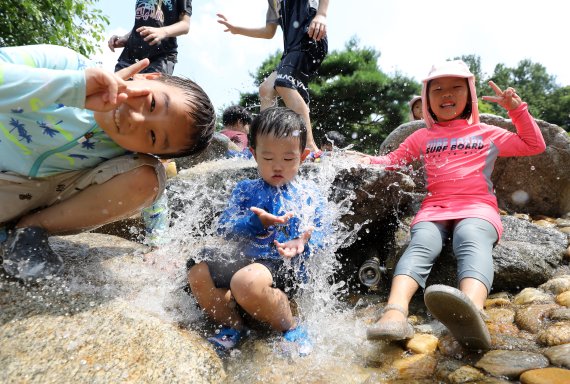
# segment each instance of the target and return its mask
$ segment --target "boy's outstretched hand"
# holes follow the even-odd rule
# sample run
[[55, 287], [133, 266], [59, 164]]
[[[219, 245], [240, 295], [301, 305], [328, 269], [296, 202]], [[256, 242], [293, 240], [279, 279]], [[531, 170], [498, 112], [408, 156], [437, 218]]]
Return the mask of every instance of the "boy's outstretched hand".
[[227, 28], [223, 31], [225, 32], [229, 32], [233, 34], [236, 34], [236, 28], [234, 25], [227, 21], [227, 18], [222, 14], [217, 14], [218, 18], [217, 22], [225, 26]]
[[507, 110], [510, 111], [516, 109], [522, 102], [521, 98], [517, 95], [515, 89], [509, 86], [504, 92], [492, 81], [488, 83], [495, 92], [496, 96], [482, 96], [483, 100], [497, 103]]
[[275, 240], [274, 242], [280, 255], [285, 258], [289, 259], [296, 256], [300, 254], [304, 251], [305, 246], [310, 239], [312, 234], [313, 228], [306, 231], [298, 238], [281, 243]]
[[253, 213], [257, 215], [261, 222], [264, 227], [266, 228], [273, 225], [279, 224], [283, 224], [287, 223], [290, 218], [294, 216], [293, 213], [289, 212], [282, 216], [277, 216], [273, 215], [262, 209], [257, 207], [251, 207], [250, 209]]

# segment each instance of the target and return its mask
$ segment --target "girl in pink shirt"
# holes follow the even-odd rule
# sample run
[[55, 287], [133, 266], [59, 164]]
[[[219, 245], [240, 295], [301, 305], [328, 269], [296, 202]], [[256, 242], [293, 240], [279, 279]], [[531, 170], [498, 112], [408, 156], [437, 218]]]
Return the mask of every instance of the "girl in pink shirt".
[[453, 250], [458, 262], [459, 289], [441, 285], [432, 285], [425, 290], [424, 299], [431, 314], [443, 323], [465, 348], [488, 349], [490, 345], [490, 336], [483, 319], [483, 307], [493, 281], [492, 249], [503, 233], [491, 176], [497, 156], [529, 156], [544, 152], [545, 143], [539, 128], [528, 111], [527, 104], [522, 101], [513, 88], [502, 90], [492, 82], [489, 83], [497, 96], [483, 96], [484, 100], [497, 103], [506, 109], [517, 130], [513, 133], [501, 128], [480, 123], [474, 77], [463, 61], [450, 61], [434, 66], [428, 76], [423, 82], [422, 101], [423, 116], [426, 126], [410, 135], [396, 150], [384, 156], [365, 158], [365, 162], [394, 166], [407, 164], [419, 159], [425, 168], [427, 177], [427, 195], [412, 223], [410, 244], [397, 264], [388, 301], [381, 318], [366, 331], [369, 339], [397, 340], [411, 338], [415, 332], [407, 320], [409, 302], [419, 287], [425, 288], [427, 277], [447, 238], [452, 237]]

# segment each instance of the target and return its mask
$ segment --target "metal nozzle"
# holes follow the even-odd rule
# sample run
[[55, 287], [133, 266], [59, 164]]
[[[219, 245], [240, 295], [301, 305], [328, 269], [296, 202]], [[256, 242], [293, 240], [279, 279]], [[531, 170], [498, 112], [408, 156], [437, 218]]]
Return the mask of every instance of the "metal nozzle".
[[366, 260], [361, 266], [358, 273], [359, 279], [362, 284], [368, 287], [373, 287], [377, 286], [381, 279], [382, 274], [386, 274], [386, 268], [380, 265], [380, 261], [377, 257], [373, 257]]

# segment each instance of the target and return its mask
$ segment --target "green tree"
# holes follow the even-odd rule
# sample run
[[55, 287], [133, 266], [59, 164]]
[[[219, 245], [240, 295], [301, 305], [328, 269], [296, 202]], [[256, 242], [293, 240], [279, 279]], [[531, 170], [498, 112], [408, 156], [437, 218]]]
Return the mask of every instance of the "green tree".
[[[545, 67], [538, 63], [534, 63], [527, 59], [520, 61], [516, 67], [512, 68], [508, 67], [503, 64], [496, 64], [493, 75], [487, 80], [492, 80], [503, 89], [509, 86], [515, 88], [522, 100], [528, 103], [530, 111], [536, 118], [545, 119], [543, 112], [549, 109], [549, 103], [553, 101], [558, 102], [553, 99], [554, 92], [559, 88], [556, 84], [554, 76], [548, 74]], [[505, 110], [496, 104], [492, 103], [486, 103], [490, 106], [492, 113], [503, 116], [507, 116]], [[494, 93], [485, 81], [482, 87], [483, 94], [493, 95]]]
[[557, 88], [546, 98], [546, 104], [540, 115], [542, 119], [552, 124], [555, 124], [565, 129], [570, 135], [570, 85], [565, 87]]
[[501, 63], [496, 65], [491, 76], [482, 73], [480, 56], [468, 55], [454, 58], [463, 60], [469, 67], [471, 71], [475, 76], [479, 102], [479, 111], [483, 113], [489, 113], [507, 117], [507, 112], [495, 103], [485, 102], [480, 97], [484, 95], [494, 95], [493, 91], [488, 84], [488, 80], [492, 80], [503, 89], [509, 86], [515, 88], [523, 100], [529, 104], [530, 111], [535, 117], [560, 126], [570, 133], [570, 87], [560, 87], [556, 84], [555, 77], [548, 74], [545, 67], [538, 63], [534, 63], [527, 59], [521, 60], [516, 67], [510, 68]]
[[[322, 63], [317, 75], [309, 84], [311, 116], [316, 143], [322, 143], [326, 132], [333, 130], [341, 132], [358, 150], [369, 151], [375, 150], [389, 133], [407, 119], [409, 106], [408, 102], [414, 94], [418, 93], [420, 88], [417, 82], [398, 73], [390, 76], [382, 72], [378, 67], [379, 52], [372, 48], [360, 47], [356, 38], [352, 38], [346, 45], [344, 50], [331, 52]], [[276, 52], [263, 62], [255, 74], [251, 75], [258, 86], [276, 67], [280, 59], [280, 52]], [[240, 104], [250, 107], [259, 105], [258, 93], [241, 94]]]
[[98, 42], [102, 39], [104, 30], [109, 23], [109, 19], [94, 7], [99, 0], [0, 0], [0, 46], [12, 46], [36, 44], [50, 44], [66, 46], [89, 57], [97, 51]]

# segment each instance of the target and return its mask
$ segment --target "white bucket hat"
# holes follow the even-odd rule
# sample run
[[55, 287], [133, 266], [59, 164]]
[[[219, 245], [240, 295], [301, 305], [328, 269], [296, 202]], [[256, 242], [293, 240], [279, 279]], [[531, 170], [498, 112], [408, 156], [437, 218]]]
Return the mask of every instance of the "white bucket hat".
[[437, 78], [446, 77], [457, 77], [466, 78], [468, 81], [472, 107], [471, 117], [469, 119], [470, 124], [479, 124], [479, 117], [477, 97], [475, 86], [475, 76], [470, 71], [466, 63], [461, 60], [456, 60], [452, 61], [446, 61], [432, 66], [427, 78], [423, 80], [422, 96], [423, 100], [423, 117], [428, 128], [430, 128], [436, 123], [429, 111], [429, 100], [427, 92], [429, 81]]

